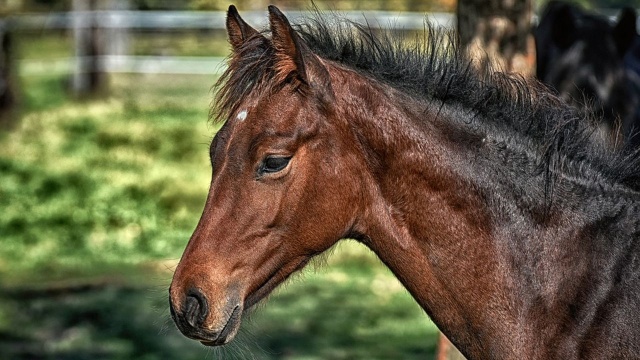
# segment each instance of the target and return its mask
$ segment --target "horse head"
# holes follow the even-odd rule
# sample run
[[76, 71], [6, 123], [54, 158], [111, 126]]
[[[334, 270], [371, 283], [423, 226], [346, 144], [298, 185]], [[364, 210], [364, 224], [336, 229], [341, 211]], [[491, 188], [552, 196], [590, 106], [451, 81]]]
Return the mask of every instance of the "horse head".
[[210, 148], [212, 179], [203, 213], [176, 269], [170, 289], [171, 316], [185, 335], [209, 345], [219, 345], [230, 341], [238, 330], [243, 312], [269, 294], [275, 287], [301, 268], [315, 255], [324, 251], [353, 230], [359, 201], [357, 182], [348, 180], [358, 176], [357, 164], [349, 158], [353, 144], [339, 134], [349, 130], [328, 120], [333, 116], [331, 79], [323, 62], [306, 47], [283, 14], [274, 6], [269, 7], [270, 38], [249, 26], [232, 6], [228, 10], [227, 29], [232, 51], [229, 68], [221, 80], [224, 84], [218, 93], [218, 109], [225, 122], [212, 141]]

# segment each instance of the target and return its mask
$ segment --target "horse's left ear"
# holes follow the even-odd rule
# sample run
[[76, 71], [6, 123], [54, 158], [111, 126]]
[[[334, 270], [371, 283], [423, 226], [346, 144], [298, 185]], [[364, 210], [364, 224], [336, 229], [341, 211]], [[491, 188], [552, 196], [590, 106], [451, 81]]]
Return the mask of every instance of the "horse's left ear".
[[269, 13], [270, 26], [272, 34], [272, 44], [274, 48], [276, 56], [276, 66], [275, 66], [277, 77], [281, 80], [292, 79], [300, 82], [300, 86], [314, 92], [331, 93], [331, 85], [329, 75], [325, 67], [316, 56], [311, 51], [298, 35], [282, 12], [276, 7], [272, 5], [268, 7]]
[[260, 35], [257, 30], [248, 25], [240, 16], [235, 6], [234, 5], [230, 5], [227, 12], [226, 25], [230, 44], [232, 45], [234, 52], [238, 51], [243, 44], [251, 37]]
[[630, 7], [625, 7], [621, 12], [617, 23], [614, 27], [613, 32], [614, 39], [618, 52], [622, 56], [624, 56], [630, 47], [637, 35], [636, 25], [637, 19], [636, 11]]

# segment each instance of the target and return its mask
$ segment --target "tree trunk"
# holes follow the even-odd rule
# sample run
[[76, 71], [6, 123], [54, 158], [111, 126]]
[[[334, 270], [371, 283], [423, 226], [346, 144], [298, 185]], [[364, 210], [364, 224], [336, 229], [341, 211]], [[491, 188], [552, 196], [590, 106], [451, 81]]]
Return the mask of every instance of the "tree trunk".
[[535, 43], [531, 34], [532, 6], [532, 0], [459, 0], [457, 8], [457, 26], [460, 43], [479, 68], [488, 67], [496, 70], [519, 73], [527, 77], [534, 75], [535, 51]]
[[14, 57], [12, 39], [12, 35], [10, 25], [6, 17], [0, 18], [0, 127], [5, 128], [10, 127], [15, 119], [16, 111], [16, 76], [14, 66]]

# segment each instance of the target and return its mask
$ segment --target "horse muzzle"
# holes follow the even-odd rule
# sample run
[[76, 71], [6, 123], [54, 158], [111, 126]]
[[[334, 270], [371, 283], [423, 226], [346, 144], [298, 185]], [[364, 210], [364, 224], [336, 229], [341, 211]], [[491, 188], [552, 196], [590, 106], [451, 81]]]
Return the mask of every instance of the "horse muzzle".
[[241, 318], [243, 307], [241, 301], [228, 301], [218, 314], [211, 313], [211, 308], [209, 302], [203, 293], [198, 289], [191, 289], [187, 291], [184, 298], [174, 302], [173, 296], [169, 297], [171, 315], [173, 320], [178, 328], [185, 336], [198, 341], [207, 346], [216, 346], [223, 345], [231, 341], [235, 336], [240, 326]]

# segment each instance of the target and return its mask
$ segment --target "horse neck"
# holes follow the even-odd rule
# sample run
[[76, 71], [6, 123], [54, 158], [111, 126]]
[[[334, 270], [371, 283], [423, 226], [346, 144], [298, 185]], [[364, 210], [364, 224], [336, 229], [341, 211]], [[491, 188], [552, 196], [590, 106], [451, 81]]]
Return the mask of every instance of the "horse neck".
[[[332, 76], [342, 93], [336, 94], [336, 108], [352, 129], [354, 140], [360, 147], [367, 170], [363, 172], [363, 188], [367, 189], [367, 197], [355, 235], [376, 253], [394, 273], [445, 334], [469, 355], [493, 354], [499, 357], [515, 357], [516, 351], [530, 355], [541, 349], [538, 319], [532, 318], [535, 299], [542, 299], [543, 305], [551, 308], [575, 295], [571, 292], [561, 297], [568, 280], [584, 278], [585, 263], [581, 261], [561, 275], [546, 266], [570, 257], [581, 257], [585, 250], [571, 236], [592, 214], [582, 214], [558, 208], [548, 214], [544, 174], [532, 175], [532, 164], [511, 162], [504, 166], [495, 165], [501, 159], [490, 156], [475, 158], [472, 149], [466, 148], [455, 139], [466, 138], [473, 144], [473, 135], [464, 132], [451, 117], [462, 116], [462, 112], [427, 101], [419, 102], [396, 90], [344, 71], [336, 71]], [[594, 206], [585, 196], [568, 199], [568, 207]], [[543, 253], [552, 254], [544, 262], [537, 256]], [[555, 325], [560, 330], [561, 324], [548, 324], [552, 335]], [[517, 178], [518, 171], [528, 179]]]
[[[501, 277], [497, 271], [499, 267], [492, 253], [492, 243], [484, 225], [489, 223], [478, 195], [457, 175], [455, 144], [448, 143], [444, 134], [448, 130], [439, 122], [421, 121], [422, 117], [436, 118], [439, 107], [429, 107], [429, 103], [418, 103], [407, 96], [387, 86], [343, 72], [331, 79], [343, 93], [336, 94], [337, 103], [335, 107], [344, 113], [337, 116], [346, 119], [363, 154], [363, 163], [367, 164], [363, 187], [367, 189], [367, 198], [356, 232], [360, 234], [359, 238], [379, 256], [441, 328], [454, 330], [446, 334], [459, 344], [481, 344], [483, 338], [492, 336], [479, 326], [489, 321], [488, 314], [461, 301], [464, 297], [476, 299], [476, 304], [493, 303], [499, 295], [497, 279]], [[475, 339], [456, 339], [456, 335], [463, 333]]]

